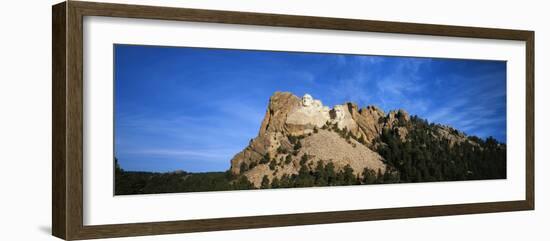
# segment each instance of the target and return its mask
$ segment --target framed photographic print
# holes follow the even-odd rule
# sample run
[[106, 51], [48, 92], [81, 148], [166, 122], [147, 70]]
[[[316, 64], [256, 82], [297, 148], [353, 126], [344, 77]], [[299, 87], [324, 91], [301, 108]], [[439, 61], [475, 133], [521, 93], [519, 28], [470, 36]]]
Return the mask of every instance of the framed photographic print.
[[52, 235], [68, 240], [360, 221], [529, 210], [534, 210], [534, 32], [530, 31], [238, 12], [68, 1], [53, 6], [53, 196]]

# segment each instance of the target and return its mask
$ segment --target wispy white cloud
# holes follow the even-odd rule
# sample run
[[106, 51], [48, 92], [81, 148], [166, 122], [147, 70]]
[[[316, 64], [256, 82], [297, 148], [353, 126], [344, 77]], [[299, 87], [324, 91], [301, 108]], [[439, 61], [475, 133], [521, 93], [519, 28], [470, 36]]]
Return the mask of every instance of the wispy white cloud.
[[351, 68], [355, 70], [351, 76], [341, 77], [336, 84], [331, 89], [332, 95], [350, 101], [358, 103], [369, 103], [374, 93], [366, 87], [372, 79], [372, 75], [369, 71], [369, 65], [379, 61], [375, 60], [375, 58], [367, 56], [361, 56], [347, 55], [349, 56], [341, 57], [339, 62], [345, 64], [345, 68], [349, 69]]
[[425, 73], [430, 67], [431, 60], [425, 59], [408, 58], [394, 65], [392, 65], [388, 72], [380, 76], [376, 81], [376, 86], [379, 98], [382, 99], [382, 108], [387, 110], [394, 108], [403, 108], [415, 113], [422, 113], [430, 107], [430, 101], [420, 96], [412, 97], [412, 96], [425, 91], [427, 85], [430, 83], [429, 80], [422, 79], [421, 73]]
[[[502, 78], [502, 71], [493, 72], [485, 71], [481, 74], [477, 75], [466, 72], [439, 72], [439, 74], [432, 74], [434, 60], [427, 58], [407, 58], [392, 62], [380, 61], [385, 58], [356, 56], [343, 58], [339, 63], [345, 63], [345, 68], [353, 69], [354, 75], [340, 78], [332, 90], [333, 95], [362, 104], [370, 104], [377, 101], [385, 111], [398, 108], [406, 109], [410, 114], [416, 114], [433, 122], [451, 125], [461, 130], [479, 135], [484, 131], [488, 133], [495, 133], [495, 126], [503, 126], [506, 120], [502, 113], [505, 103], [501, 100], [506, 94], [506, 89], [501, 86], [501, 82], [494, 80]], [[484, 130], [488, 128], [494, 128], [488, 131]], [[472, 71], [468, 69], [464, 71]]]
[[392, 94], [397, 96], [395, 97], [403, 97], [404, 93], [409, 92], [417, 92], [421, 91], [425, 88], [427, 80], [423, 81], [421, 75], [420, 77], [421, 67], [423, 72], [427, 71], [432, 60], [426, 59], [407, 58], [409, 59], [401, 61], [397, 64], [391, 69], [391, 73], [387, 74], [382, 77], [377, 81], [378, 87], [382, 92]]
[[174, 149], [146, 149], [130, 150], [122, 152], [119, 154], [138, 155], [146, 155], [154, 157], [158, 156], [163, 157], [174, 157], [180, 160], [184, 160], [189, 159], [207, 161], [218, 161], [221, 159], [225, 159], [229, 156], [236, 154], [236, 149], [220, 149], [216, 148], [208, 149], [192, 149], [176, 148]]
[[427, 84], [426, 81], [421, 79], [421, 74], [430, 68], [431, 60], [425, 59], [409, 58], [394, 62], [388, 62], [387, 58], [379, 56], [352, 56], [340, 57], [337, 62], [340, 64], [345, 63], [343, 72], [350, 72], [354, 74], [340, 77], [331, 89], [332, 97], [354, 102], [363, 105], [369, 105], [375, 102], [380, 103], [382, 108], [386, 110], [394, 108], [405, 108], [415, 112], [425, 112], [430, 106], [430, 100], [417, 97], [411, 99], [411, 94], [419, 93], [425, 90]]
[[115, 152], [117, 156], [130, 157], [144, 163], [155, 161], [178, 161], [188, 168], [197, 168], [202, 170], [203, 164], [196, 164], [205, 161], [220, 168], [226, 168], [230, 159], [247, 145], [250, 138], [256, 136], [264, 114], [267, 103], [260, 103], [248, 104], [240, 100], [225, 98], [221, 101], [215, 100], [193, 107], [203, 109], [204, 112], [193, 110], [194, 115], [185, 114], [185, 110], [168, 112], [160, 116], [145, 111], [135, 115], [124, 113], [117, 115], [116, 124], [117, 134], [115, 138], [116, 145]]
[[434, 106], [433, 110], [429, 112], [429, 113], [425, 118], [432, 122], [441, 122], [447, 120], [449, 120], [449, 118], [458, 118], [458, 109], [463, 107], [469, 103], [467, 99], [453, 99], [453, 100], [442, 103], [439, 105]]
[[458, 75], [453, 75], [449, 76], [444, 80], [440, 79], [441, 88], [446, 88], [446, 93], [451, 93], [451, 95], [441, 97], [442, 101], [439, 105], [434, 105], [431, 111], [425, 116], [429, 121], [439, 123], [451, 125], [469, 134], [474, 134], [483, 137], [490, 135], [497, 135], [506, 136], [502, 132], [506, 122], [505, 109], [506, 104], [504, 100], [506, 93], [506, 89], [498, 85], [502, 82], [495, 82], [494, 80], [503, 77], [501, 72], [496, 73], [490, 73], [468, 78]]

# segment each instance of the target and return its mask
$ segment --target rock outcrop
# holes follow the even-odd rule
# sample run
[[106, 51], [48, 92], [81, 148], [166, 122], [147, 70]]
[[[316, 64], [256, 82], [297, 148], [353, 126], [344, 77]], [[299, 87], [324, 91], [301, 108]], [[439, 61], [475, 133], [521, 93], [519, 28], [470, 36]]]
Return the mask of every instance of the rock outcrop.
[[381, 122], [385, 115], [382, 110], [374, 106], [368, 106], [364, 108], [358, 109], [358, 105], [351, 103], [347, 104], [349, 112], [359, 128], [359, 130], [352, 130], [353, 134], [360, 140], [362, 140], [367, 144], [371, 145], [374, 140], [379, 136], [382, 131], [383, 126], [383, 122]]
[[[309, 157], [307, 163], [313, 167], [319, 161], [332, 161], [337, 169], [341, 169], [347, 165], [351, 166], [355, 173], [361, 174], [365, 168], [383, 172], [387, 170], [382, 157], [365, 145], [376, 138], [384, 124], [379, 123], [379, 118], [383, 116], [383, 112], [375, 107], [368, 107], [359, 111], [356, 105], [352, 103], [347, 103], [330, 108], [308, 94], [300, 98], [288, 92], [276, 92], [270, 99], [258, 136], [251, 140], [248, 146], [231, 160], [231, 172], [236, 175], [245, 175], [255, 186], [259, 186], [263, 177], [267, 175], [270, 179], [286, 174], [291, 175], [297, 173], [300, 167], [300, 160], [304, 154]], [[265, 164], [274, 162], [278, 166], [270, 168]], [[297, 137], [299, 144], [295, 142]], [[346, 138], [345, 134], [351, 136]], [[330, 131], [326, 128], [330, 126]]]
[[[349, 165], [360, 178], [365, 168], [380, 173], [390, 172], [383, 159], [374, 149], [381, 144], [379, 140], [384, 130], [390, 130], [397, 134], [402, 141], [406, 141], [411, 123], [411, 118], [405, 110], [394, 110], [385, 115], [384, 111], [375, 106], [360, 108], [354, 103], [345, 103], [341, 105], [336, 105], [332, 108], [323, 105], [321, 101], [307, 94], [300, 98], [288, 92], [276, 92], [271, 96], [264, 119], [257, 137], [253, 138], [247, 147], [232, 158], [230, 171], [235, 175], [244, 175], [256, 187], [260, 186], [263, 178], [267, 177], [271, 182], [275, 177], [280, 178], [284, 175], [290, 175], [297, 174], [304, 165], [314, 169], [318, 162], [332, 162], [338, 171]], [[467, 137], [451, 128], [438, 126], [437, 138], [447, 139], [451, 144], [468, 141]]]

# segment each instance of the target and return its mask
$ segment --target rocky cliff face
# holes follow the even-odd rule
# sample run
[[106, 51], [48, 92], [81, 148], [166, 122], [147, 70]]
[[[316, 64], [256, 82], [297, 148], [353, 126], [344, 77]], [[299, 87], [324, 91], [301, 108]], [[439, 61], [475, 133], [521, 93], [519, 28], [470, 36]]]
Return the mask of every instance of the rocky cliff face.
[[[387, 114], [382, 110], [374, 106], [359, 108], [355, 103], [346, 103], [329, 108], [320, 101], [307, 94], [300, 98], [288, 92], [276, 92], [270, 99], [266, 113], [257, 137], [251, 140], [248, 146], [231, 160], [231, 172], [235, 175], [244, 175], [256, 187], [260, 186], [264, 176], [271, 180], [287, 175], [297, 174], [303, 167], [313, 169], [320, 162], [332, 162], [336, 170], [341, 170], [346, 167], [351, 167], [359, 178], [366, 169], [381, 173], [392, 172], [378, 153], [374, 151], [377, 145], [381, 145], [380, 136], [384, 130], [391, 130], [396, 132], [401, 140], [406, 140], [408, 131], [407, 123], [411, 121], [409, 114], [403, 110], [391, 111]], [[467, 141], [466, 137], [452, 129], [441, 127], [437, 138], [445, 138], [455, 143]]]

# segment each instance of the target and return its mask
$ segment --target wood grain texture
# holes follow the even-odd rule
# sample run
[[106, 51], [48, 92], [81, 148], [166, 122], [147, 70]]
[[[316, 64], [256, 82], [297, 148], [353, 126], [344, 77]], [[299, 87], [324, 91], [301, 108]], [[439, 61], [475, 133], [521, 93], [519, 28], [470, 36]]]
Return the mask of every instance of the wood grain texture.
[[280, 215], [276, 215], [245, 217], [211, 219], [182, 221], [108, 225], [90, 226], [85, 226], [78, 238], [84, 239], [99, 238], [132, 236], [151, 235], [196, 232], [273, 227], [334, 223], [381, 220], [426, 217], [469, 214], [527, 210], [529, 208], [526, 202], [522, 201], [512, 201], [510, 202], [504, 202], [450, 205], [415, 207], [363, 210], [358, 210]]
[[65, 96], [66, 90], [66, 74], [65, 70], [66, 62], [66, 53], [65, 49], [66, 43], [66, 24], [65, 17], [66, 3], [60, 3], [52, 7], [52, 234], [57, 237], [66, 238], [66, 157], [65, 159], [66, 148], [65, 144], [66, 124], [65, 120], [66, 110], [66, 100]]
[[67, 234], [69, 239], [77, 239], [81, 230], [83, 229], [83, 16], [78, 6], [68, 1], [67, 12], [67, 95], [67, 121], [66, 119], [67, 127], [67, 149], [66, 153], [67, 161], [67, 194], [69, 197], [67, 200], [67, 210], [68, 214], [67, 219], [68, 227]]
[[463, 37], [497, 39], [518, 40], [525, 40], [531, 31], [488, 28], [411, 23], [367, 20], [321, 17], [242, 12], [177, 8], [150, 6], [86, 2], [71, 2], [75, 5], [82, 9], [82, 14], [89, 16], [99, 16], [169, 20], [238, 24], [249, 25], [307, 28], [335, 30], [360, 31], [422, 35]]
[[535, 208], [535, 162], [534, 158], [535, 150], [535, 97], [535, 82], [534, 78], [535, 68], [535, 32], [530, 32], [525, 40], [526, 42], [526, 201], [529, 205], [531, 210]]
[[[55, 236], [68, 240], [164, 234], [298, 225], [302, 225], [437, 216], [529, 210], [534, 209], [534, 32], [530, 31], [456, 26], [347, 19], [269, 14], [189, 9], [71, 1], [53, 6], [52, 22], [53, 30], [53, 64], [52, 69], [53, 97], [52, 198], [52, 229]], [[362, 210], [260, 216], [127, 224], [83, 226], [83, 51], [83, 16], [101, 16], [218, 23], [339, 30], [423, 35], [512, 40], [526, 41], [526, 94], [527, 98], [526, 121], [526, 200], [514, 200], [499, 202]]]

